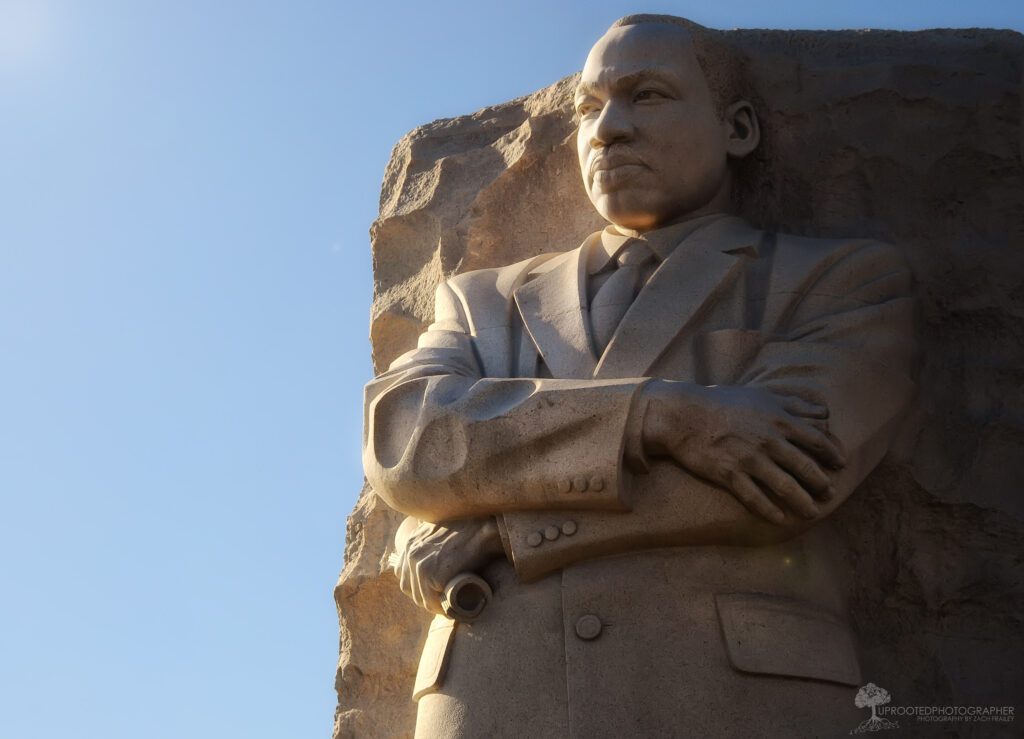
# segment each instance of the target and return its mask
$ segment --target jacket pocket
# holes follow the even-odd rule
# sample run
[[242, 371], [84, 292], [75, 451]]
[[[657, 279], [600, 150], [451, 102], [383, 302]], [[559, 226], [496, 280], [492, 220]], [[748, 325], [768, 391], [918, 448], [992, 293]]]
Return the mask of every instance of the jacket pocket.
[[783, 597], [752, 593], [717, 594], [716, 604], [729, 659], [734, 668], [742, 672], [808, 678], [858, 686], [862, 684], [859, 665], [852, 634], [847, 624], [832, 612], [805, 602]]
[[452, 644], [456, 622], [438, 614], [430, 624], [426, 641], [422, 651], [413, 690], [413, 700], [418, 701], [420, 697], [429, 693], [437, 692], [441, 686], [447, 666]]

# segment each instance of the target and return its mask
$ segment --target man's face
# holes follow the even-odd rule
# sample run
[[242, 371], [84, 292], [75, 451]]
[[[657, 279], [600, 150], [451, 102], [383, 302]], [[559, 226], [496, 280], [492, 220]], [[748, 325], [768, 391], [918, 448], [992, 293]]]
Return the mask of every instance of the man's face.
[[681, 218], [720, 210], [728, 200], [727, 126], [719, 116], [686, 29], [666, 24], [642, 24], [612, 29], [596, 43], [588, 56], [576, 94], [576, 108], [580, 121], [577, 138], [580, 167], [589, 197], [600, 214], [615, 225], [638, 231], [649, 230]]

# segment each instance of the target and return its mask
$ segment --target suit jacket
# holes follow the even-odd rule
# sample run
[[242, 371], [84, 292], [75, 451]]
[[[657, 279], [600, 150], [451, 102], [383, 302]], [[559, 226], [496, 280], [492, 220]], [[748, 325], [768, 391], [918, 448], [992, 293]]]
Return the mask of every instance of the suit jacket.
[[[487, 574], [496, 586], [495, 600], [475, 624], [453, 631], [443, 618], [436, 621], [421, 662], [418, 734], [425, 736], [523, 735], [600, 736], [759, 735], [769, 727], [806, 736], [855, 728], [854, 689], [861, 679], [852, 635], [844, 620], [842, 573], [827, 519], [879, 461], [912, 394], [913, 310], [910, 273], [893, 248], [875, 241], [811, 239], [763, 233], [727, 216], [689, 235], [662, 264], [639, 294], [601, 357], [594, 356], [586, 304], [586, 242], [577, 250], [455, 276], [437, 290], [435, 321], [418, 344], [366, 387], [364, 465], [373, 488], [389, 505], [407, 514], [435, 522], [472, 516], [498, 515], [511, 563], [496, 563]], [[694, 477], [670, 461], [652, 460], [646, 469], [623, 462], [628, 441], [635, 433], [642, 387], [650, 378], [749, 386], [820, 402], [829, 408], [829, 431], [844, 447], [849, 464], [831, 476], [836, 493], [816, 521], [765, 522], [746, 510], [730, 493]]]

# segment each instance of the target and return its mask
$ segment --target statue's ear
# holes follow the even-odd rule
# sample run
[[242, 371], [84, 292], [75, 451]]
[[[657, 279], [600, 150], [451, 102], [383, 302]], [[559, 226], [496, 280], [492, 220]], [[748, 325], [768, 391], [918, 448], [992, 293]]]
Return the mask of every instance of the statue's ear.
[[758, 145], [760, 141], [760, 132], [759, 123], [753, 107], [749, 102], [742, 100], [732, 104], [725, 110], [723, 118], [727, 128], [727, 135], [726, 149], [729, 156], [736, 158], [743, 158], [752, 152]]

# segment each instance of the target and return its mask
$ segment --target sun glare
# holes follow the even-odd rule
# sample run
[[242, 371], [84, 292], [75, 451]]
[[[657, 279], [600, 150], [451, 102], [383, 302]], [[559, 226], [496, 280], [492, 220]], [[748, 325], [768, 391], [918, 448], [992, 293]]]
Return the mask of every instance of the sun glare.
[[45, 3], [38, 0], [0, 0], [0, 70], [8, 70], [23, 67], [42, 60], [50, 52], [53, 39], [53, 20], [52, 9]]

